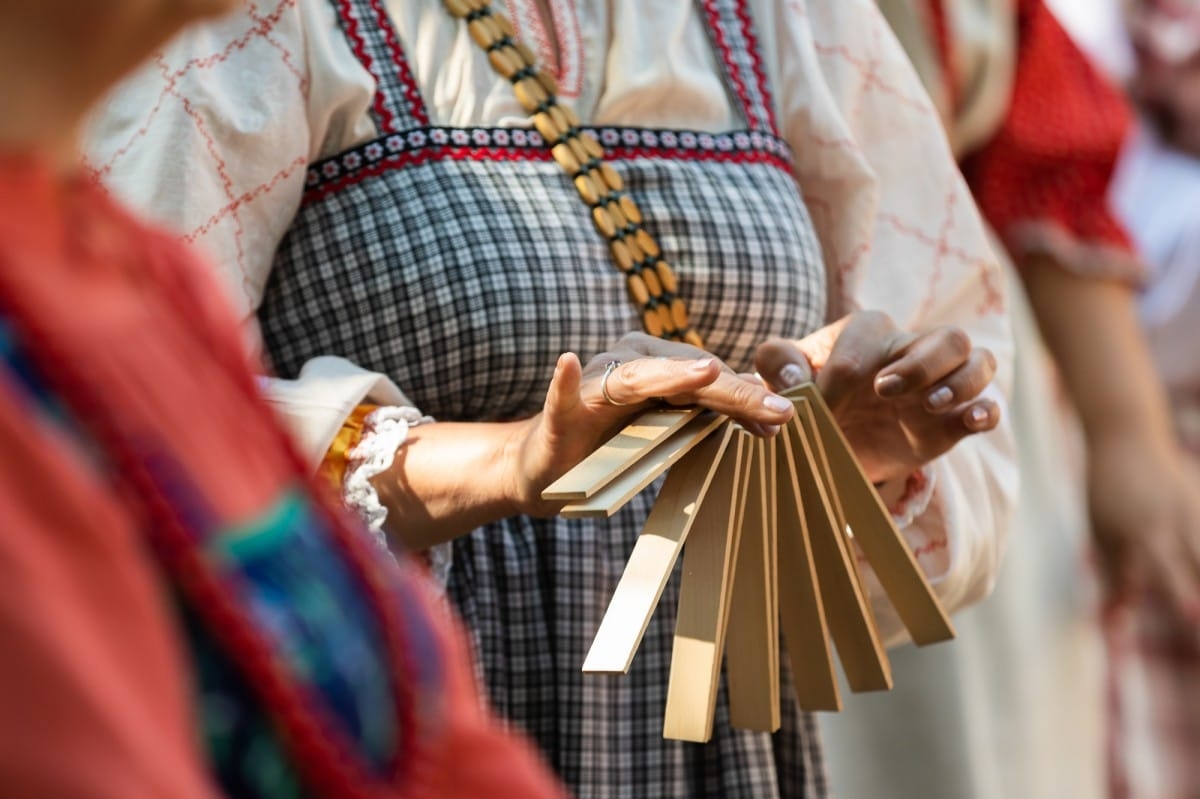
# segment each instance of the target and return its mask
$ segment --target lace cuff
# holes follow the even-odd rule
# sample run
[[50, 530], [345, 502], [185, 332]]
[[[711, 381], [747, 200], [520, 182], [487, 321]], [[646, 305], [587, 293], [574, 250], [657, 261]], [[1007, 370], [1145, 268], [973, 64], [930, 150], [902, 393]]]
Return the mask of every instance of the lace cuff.
[[391, 468], [397, 450], [405, 443], [410, 427], [434, 421], [411, 407], [380, 407], [367, 414], [363, 421], [362, 435], [358, 442], [347, 454], [347, 466], [343, 483], [343, 499], [347, 507], [359, 516], [380, 545], [386, 549], [387, 543], [383, 528], [387, 513], [370, 479]]

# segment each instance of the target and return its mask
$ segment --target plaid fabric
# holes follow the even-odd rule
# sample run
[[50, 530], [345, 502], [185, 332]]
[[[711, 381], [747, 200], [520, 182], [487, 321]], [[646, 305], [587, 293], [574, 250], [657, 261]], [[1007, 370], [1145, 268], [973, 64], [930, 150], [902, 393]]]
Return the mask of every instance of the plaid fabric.
[[[455, 151], [434, 151], [425, 160], [390, 162], [305, 204], [281, 247], [259, 317], [274, 367], [291, 376], [312, 356], [334, 353], [391, 376], [422, 411], [442, 420], [507, 419], [539, 411], [558, 354], [573, 350], [586, 359], [640, 326], [623, 284], [572, 185], [556, 164], [499, 148], [460, 158]], [[448, 592], [471, 631], [482, 678], [497, 709], [531, 735], [563, 778], [580, 797], [637, 796], [821, 797], [827, 793], [813, 723], [786, 701], [782, 731], [773, 736], [731, 730], [722, 688], [714, 737], [706, 746], [662, 740], [661, 731], [679, 580], [670, 583], [629, 676], [582, 675], [580, 665], [654, 498], [653, 487], [608, 521], [508, 518], [456, 540]], [[824, 321], [825, 281], [818, 241], [789, 172], [758, 157], [769, 153], [764, 136], [735, 136], [720, 159], [685, 158], [675, 149], [643, 147], [616, 163], [678, 276], [695, 325], [713, 351], [738, 369], [751, 369], [754, 346], [769, 335], [801, 336]], [[403, 80], [383, 73], [380, 86], [394, 98], [403, 96]], [[740, 73], [731, 83], [756, 89], [755, 76]], [[367, 19], [369, 0], [361, 0], [357, 14]], [[408, 121], [415, 131], [421, 124], [409, 108]], [[706, 134], [671, 132], [679, 138]]]

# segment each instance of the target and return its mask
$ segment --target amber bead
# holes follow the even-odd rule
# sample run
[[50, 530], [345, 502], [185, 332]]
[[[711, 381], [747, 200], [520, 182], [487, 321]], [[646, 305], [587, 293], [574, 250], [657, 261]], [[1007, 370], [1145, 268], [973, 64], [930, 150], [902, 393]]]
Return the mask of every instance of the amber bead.
[[514, 42], [517, 53], [525, 65], [530, 66], [536, 65], [537, 59], [533, 51], [526, 45], [522, 42]]
[[623, 230], [629, 222], [620, 209], [619, 203], [614, 202], [610, 202], [606, 205], [606, 209], [612, 218], [615, 225], [618, 230]]
[[676, 298], [671, 304], [670, 311], [674, 325], [677, 330], [682, 330], [688, 326], [688, 316], [685, 304], [681, 298]]
[[556, 125], [552, 116], [547, 112], [541, 112], [533, 116], [533, 122], [536, 128], [546, 142], [546, 143], [551, 144], [559, 140], [565, 131]]
[[651, 295], [645, 282], [637, 275], [630, 274], [627, 279], [627, 284], [630, 295], [634, 302], [639, 307], [644, 306], [649, 300]]
[[556, 81], [550, 73], [543, 69], [536, 73], [536, 78], [545, 90], [552, 96], [558, 95], [558, 86]]
[[449, 12], [456, 17], [462, 18], [468, 16], [474, 9], [471, 4], [465, 0], [445, 0], [444, 4]]
[[678, 288], [677, 279], [672, 269], [665, 261], [659, 260], [655, 265], [655, 271], [665, 291], [673, 294], [678, 292]]
[[661, 337], [665, 331], [666, 327], [663, 320], [655, 310], [649, 309], [644, 311], [643, 316], [643, 326], [647, 333], [653, 336]]
[[661, 304], [656, 307], [655, 311], [661, 322], [664, 330], [674, 330], [673, 321], [671, 311], [665, 304]]
[[663, 288], [654, 269], [644, 269], [641, 273], [647, 287], [653, 296], [661, 296], [663, 292]]
[[683, 340], [687, 343], [695, 347], [702, 349], [704, 348], [704, 344], [703, 340], [697, 332], [693, 330], [689, 330], [684, 336]]
[[581, 126], [581, 122], [575, 111], [569, 106], [565, 105], [561, 107], [566, 118], [567, 118], [568, 126], [577, 128]]
[[583, 146], [577, 137], [572, 137], [566, 141], [576, 158], [581, 164], [586, 163], [589, 159]]
[[570, 175], [576, 175], [580, 170], [580, 165], [568, 145], [564, 143], [560, 143], [552, 148], [552, 155], [555, 161]]
[[549, 97], [539, 83], [534, 78], [524, 78], [513, 85], [514, 93], [518, 101], [527, 112], [535, 112]]
[[486, 50], [496, 41], [501, 37], [495, 35], [494, 29], [488, 25], [486, 17], [481, 17], [473, 20], [468, 23], [468, 30], [472, 38], [478, 46]]
[[635, 225], [640, 225], [644, 219], [637, 205], [629, 195], [622, 195], [619, 200], [622, 211], [629, 222]]
[[611, 241], [611, 249], [613, 258], [621, 272], [627, 272], [631, 270], [635, 262], [628, 246], [624, 241], [618, 239]]
[[650, 234], [643, 229], [639, 229], [636, 233], [635, 236], [639, 245], [649, 257], [656, 258], [662, 253], [657, 243]]
[[491, 18], [494, 22], [502, 35], [513, 39], [516, 35], [514, 27], [508, 17], [504, 14], [493, 9], [491, 14]]
[[597, 190], [595, 181], [587, 174], [579, 174], [574, 179], [574, 184], [582, 200], [589, 206], [595, 206], [599, 201], [599, 195]]
[[642, 262], [645, 258], [645, 254], [637, 243], [635, 239], [631, 237], [626, 237], [624, 240], [636, 264]]
[[503, 48], [488, 52], [488, 59], [493, 69], [500, 75], [506, 79], [511, 78], [522, 66], [516, 62], [511, 48]]
[[567, 114], [563, 111], [564, 107], [556, 104], [549, 107], [548, 111], [553, 118], [556, 126], [560, 128], [565, 132], [570, 128], [570, 123]]
[[610, 190], [615, 192], [622, 191], [624, 187], [623, 180], [617, 171], [610, 164], [602, 163], [599, 168], [603, 180]]
[[593, 159], [600, 159], [604, 157], [605, 151], [598, 141], [589, 133], [580, 133], [580, 139], [589, 157]]
[[611, 217], [603, 207], [597, 207], [592, 210], [593, 221], [598, 231], [607, 239], [613, 237], [616, 231], [616, 228]]

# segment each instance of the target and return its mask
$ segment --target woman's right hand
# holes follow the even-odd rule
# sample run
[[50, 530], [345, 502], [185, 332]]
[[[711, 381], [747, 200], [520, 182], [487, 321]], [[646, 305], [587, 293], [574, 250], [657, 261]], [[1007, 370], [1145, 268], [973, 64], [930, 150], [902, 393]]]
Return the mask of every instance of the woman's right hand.
[[[520, 513], [544, 517], [556, 513], [562, 503], [542, 501], [540, 492], [582, 460], [623, 425], [656, 401], [676, 405], [699, 405], [727, 415], [759, 435], [773, 435], [792, 415], [792, 402], [770, 391], [753, 375], [739, 375], [711, 355], [690, 345], [663, 340], [641, 333], [629, 333], [610, 351], [597, 355], [583, 367], [575, 354], [560, 355], [542, 412], [530, 419], [515, 423], [506, 451], [512, 483], [509, 490]], [[604, 379], [605, 372], [612, 361], [620, 363]]]

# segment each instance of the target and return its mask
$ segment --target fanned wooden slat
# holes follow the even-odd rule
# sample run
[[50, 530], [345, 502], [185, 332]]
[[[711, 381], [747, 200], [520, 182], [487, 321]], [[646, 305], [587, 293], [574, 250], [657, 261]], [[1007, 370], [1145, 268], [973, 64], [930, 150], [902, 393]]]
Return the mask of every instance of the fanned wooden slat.
[[853, 691], [887, 690], [892, 687], [890, 666], [876, 629], [868, 602], [861, 589], [843, 532], [837, 529], [837, 522], [822, 474], [828, 471], [820, 439], [816, 435], [807, 401], [795, 400], [796, 416], [787, 427], [796, 460], [798, 481], [823, 603], [831, 633], [848, 683]]
[[702, 441], [721, 425], [727, 421], [726, 417], [710, 413], [704, 413], [696, 417], [656, 446], [591, 497], [584, 500], [573, 501], [562, 508], [560, 514], [566, 518], [604, 518], [612, 515]]
[[799, 487], [797, 464], [803, 456], [794, 454], [791, 436], [786, 432], [779, 436], [776, 453], [778, 479], [777, 514], [779, 621], [787, 651], [795, 690], [801, 708], [807, 711], [836, 711], [842, 708], [835, 672], [826, 614], [821, 598]]
[[766, 441], [751, 438], [748, 478], [727, 633], [725, 664], [732, 726], [742, 729], [773, 732], [780, 726], [777, 665], [772, 664], [772, 658], [777, 657], [772, 636], [775, 632], [773, 618], [777, 611], [772, 602], [770, 565], [768, 553], [771, 541], [768, 519], [768, 499], [766, 479]]
[[627, 672], [687, 537], [733, 433], [733, 426], [727, 423], [681, 459], [669, 472], [652, 510], [634, 547], [583, 665], [583, 671], [591, 673], [623, 673]]
[[541, 497], [548, 501], [587, 499], [597, 493], [661, 443], [701, 413], [699, 408], [654, 410], [643, 413], [603, 445], [544, 490]]
[[726, 449], [713, 484], [701, 505], [684, 554], [684, 564], [668, 686], [663, 736], [669, 739], [704, 742], [711, 738], [716, 695], [723, 650], [739, 535], [737, 520], [739, 499], [744, 496], [747, 471], [745, 460], [745, 433], [737, 432]]
[[807, 401], [824, 442], [832, 475], [842, 498], [847, 521], [858, 544], [915, 643], [928, 644], [951, 639], [955, 635], [953, 626], [884, 504], [855, 457], [828, 407], [814, 385], [807, 384], [797, 388], [796, 393]]

